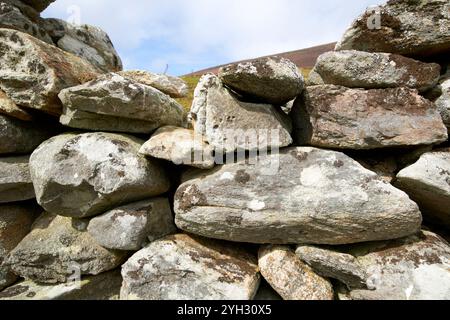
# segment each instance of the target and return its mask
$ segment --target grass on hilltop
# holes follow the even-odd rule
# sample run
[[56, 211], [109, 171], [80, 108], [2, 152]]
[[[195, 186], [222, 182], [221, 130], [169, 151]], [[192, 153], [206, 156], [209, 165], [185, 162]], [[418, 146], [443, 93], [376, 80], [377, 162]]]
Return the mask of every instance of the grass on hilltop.
[[[192, 103], [194, 94], [194, 91], [201, 77], [202, 76], [185, 76], [181, 78], [188, 84], [189, 89], [189, 93], [187, 97], [183, 98], [176, 99], [183, 107], [187, 112], [189, 112], [191, 108]], [[305, 78], [306, 80], [311, 70], [312, 69], [309, 69], [299, 68], [299, 69]]]

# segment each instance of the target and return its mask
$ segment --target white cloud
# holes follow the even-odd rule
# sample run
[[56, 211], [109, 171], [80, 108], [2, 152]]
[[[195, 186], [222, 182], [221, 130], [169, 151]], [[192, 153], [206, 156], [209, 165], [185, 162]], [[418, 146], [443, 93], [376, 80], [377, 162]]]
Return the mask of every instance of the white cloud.
[[[124, 59], [126, 67], [164, 65], [168, 63], [199, 66], [209, 66], [207, 60], [226, 62], [280, 52], [299, 49], [338, 40], [349, 24], [369, 5], [385, 2], [384, 0], [246, 0], [129, 0], [125, 2], [121, 0], [58, 0], [46, 11], [45, 15], [66, 19], [70, 16], [66, 9], [73, 5], [80, 6], [82, 22], [100, 26], [108, 32]], [[157, 57], [153, 56], [145, 62], [144, 52], [160, 52], [161, 56]]]

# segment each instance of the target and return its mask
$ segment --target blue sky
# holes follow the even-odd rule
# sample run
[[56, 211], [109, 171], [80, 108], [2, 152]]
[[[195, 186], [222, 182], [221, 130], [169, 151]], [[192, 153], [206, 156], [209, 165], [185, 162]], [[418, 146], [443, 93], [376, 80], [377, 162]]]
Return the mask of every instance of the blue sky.
[[181, 75], [205, 68], [239, 60], [288, 51], [296, 50], [339, 40], [345, 30], [357, 16], [369, 6], [385, 3], [386, 0], [203, 0], [58, 0], [42, 14], [46, 17], [54, 17], [66, 20], [76, 20], [101, 27], [109, 34], [124, 63], [125, 69], [140, 69], [163, 73], [168, 63], [168, 74]]

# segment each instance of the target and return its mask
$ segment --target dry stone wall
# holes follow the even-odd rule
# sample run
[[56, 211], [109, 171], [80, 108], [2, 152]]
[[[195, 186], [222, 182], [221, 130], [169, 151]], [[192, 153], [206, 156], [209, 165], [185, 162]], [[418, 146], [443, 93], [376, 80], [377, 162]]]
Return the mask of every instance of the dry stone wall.
[[219, 299], [228, 300], [275, 299], [297, 300], [450, 299], [450, 228], [450, 150], [448, 140], [450, 121], [450, 3], [445, 0], [392, 0], [375, 12], [366, 12], [356, 19], [334, 51], [322, 54], [309, 78], [305, 80], [291, 61], [274, 57], [226, 66], [217, 75], [204, 74], [197, 87], [189, 114], [174, 99], [188, 95], [186, 82], [178, 78], [139, 70], [124, 71], [120, 58], [107, 34], [95, 26], [75, 25], [56, 19], [44, 19], [39, 15], [52, 1], [0, 0], [0, 300], [98, 299], [149, 300], [166, 299]]

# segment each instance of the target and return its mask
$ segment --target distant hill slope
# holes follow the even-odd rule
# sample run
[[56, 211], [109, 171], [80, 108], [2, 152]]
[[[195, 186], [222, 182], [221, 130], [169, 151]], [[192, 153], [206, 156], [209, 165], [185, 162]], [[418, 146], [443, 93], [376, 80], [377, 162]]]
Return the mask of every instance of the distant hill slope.
[[[335, 47], [336, 43], [327, 44], [310, 48], [272, 55], [265, 57], [276, 56], [286, 58], [294, 62], [299, 68], [306, 69], [312, 69], [316, 62], [318, 57], [322, 54], [328, 51], [333, 51]], [[207, 73], [212, 73], [217, 74], [219, 70], [223, 65], [214, 67], [194, 72], [185, 76], [200, 76]], [[254, 60], [255, 59], [246, 60], [235, 62], [237, 63], [241, 62], [245, 62]]]

